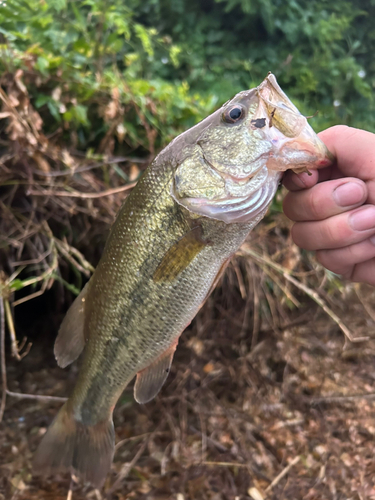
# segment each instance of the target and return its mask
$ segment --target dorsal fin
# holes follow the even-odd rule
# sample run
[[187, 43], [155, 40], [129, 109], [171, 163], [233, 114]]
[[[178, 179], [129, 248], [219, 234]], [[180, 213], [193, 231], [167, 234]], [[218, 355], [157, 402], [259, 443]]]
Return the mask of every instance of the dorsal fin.
[[64, 368], [78, 358], [82, 351], [85, 345], [84, 328], [84, 320], [85, 302], [89, 283], [87, 283], [73, 303], [66, 314], [60, 327], [59, 332], [54, 345], [54, 352], [57, 362], [60, 367]]
[[171, 281], [177, 277], [190, 263], [196, 256], [208, 243], [203, 240], [202, 233], [202, 228], [198, 225], [190, 230], [167, 251], [154, 273], [153, 278], [154, 282]]
[[150, 365], [142, 371], [138, 372], [134, 388], [134, 397], [137, 402], [141, 404], [147, 403], [155, 397], [162, 387], [169, 373], [173, 358], [174, 353], [177, 347], [178, 339]]

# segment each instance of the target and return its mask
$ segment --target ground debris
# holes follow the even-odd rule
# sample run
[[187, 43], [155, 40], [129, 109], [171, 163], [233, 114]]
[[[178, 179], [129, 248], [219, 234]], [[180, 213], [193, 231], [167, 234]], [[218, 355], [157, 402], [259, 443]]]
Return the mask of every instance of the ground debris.
[[[131, 387], [126, 390], [115, 412], [115, 422], [118, 444], [113, 467], [102, 492], [96, 494], [88, 485], [72, 484], [72, 500], [97, 498], [161, 500], [183, 498], [187, 500], [272, 499], [334, 499], [354, 498], [357, 491], [364, 498], [375, 498], [375, 428], [374, 424], [375, 398], [370, 397], [375, 379], [375, 339], [354, 347], [362, 351], [353, 356], [345, 356], [343, 336], [323, 312], [309, 303], [311, 321], [275, 332], [265, 319], [261, 323], [257, 346], [252, 350], [251, 333], [242, 333], [241, 322], [231, 324], [228, 310], [223, 309], [223, 288], [231, 289], [233, 278], [230, 271], [191, 327], [183, 336], [166, 386], [155, 401], [143, 406], [133, 402]], [[66, 499], [70, 483], [69, 475], [46, 478], [31, 477], [31, 456], [40, 440], [40, 429], [45, 429], [57, 411], [58, 403], [9, 399], [0, 433], [0, 491], [7, 499], [16, 494], [17, 500]], [[76, 367], [62, 371], [52, 364], [50, 352], [34, 346], [23, 361], [8, 360], [8, 382], [10, 390], [26, 392], [31, 391], [59, 396], [67, 395], [74, 381]], [[346, 319], [352, 330], [361, 333], [362, 318], [354, 313], [361, 304], [352, 300]], [[287, 319], [291, 325], [304, 310], [293, 312]], [[237, 305], [233, 305], [238, 314], [243, 306], [238, 289]]]
[[[181, 339], [167, 383], [156, 400], [144, 406], [134, 403], [130, 386], [121, 397], [114, 414], [118, 442], [112, 469], [101, 492], [71, 480], [68, 474], [45, 478], [31, 476], [32, 455], [61, 404], [54, 400], [23, 398], [21, 394], [68, 397], [77, 374], [77, 363], [62, 371], [55, 364], [51, 343], [68, 304], [64, 304], [64, 289], [77, 293], [97, 262], [109, 227], [121, 202], [147, 162], [135, 164], [135, 158], [86, 157], [59, 147], [54, 140], [43, 135], [40, 121], [19, 76], [4, 83], [0, 116], [7, 119], [10, 145], [0, 151], [0, 180], [3, 185], [0, 200], [0, 243], [5, 250], [0, 253], [0, 263], [5, 271], [0, 277], [1, 297], [12, 312], [7, 326], [14, 334], [10, 343], [18, 349], [18, 339], [28, 336], [34, 341], [29, 353], [18, 361], [7, 352], [6, 368], [8, 395], [0, 428], [0, 500], [92, 500], [283, 500], [298, 499], [320, 500], [375, 499], [375, 389], [375, 288], [345, 284], [317, 264], [313, 257], [292, 245], [289, 221], [276, 211], [257, 228], [228, 268], [214, 292]], [[115, 110], [113, 103], [102, 111], [111, 119]], [[368, 339], [359, 343], [349, 342], [350, 337]], [[57, 237], [64, 228], [64, 238]]]

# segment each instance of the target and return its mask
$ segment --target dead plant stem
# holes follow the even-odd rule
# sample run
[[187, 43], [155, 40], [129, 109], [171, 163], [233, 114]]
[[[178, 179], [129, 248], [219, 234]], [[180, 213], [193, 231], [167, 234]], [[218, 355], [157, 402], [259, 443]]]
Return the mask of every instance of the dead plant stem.
[[300, 456], [296, 456], [273, 480], [270, 484], [265, 490], [266, 494], [270, 492], [279, 482], [285, 475], [287, 475], [291, 468], [299, 462], [301, 458]]
[[322, 403], [329, 404], [334, 403], [332, 404], [343, 402], [348, 402], [355, 401], [363, 399], [367, 400], [371, 400], [375, 399], [375, 391], [370, 393], [363, 394], [345, 395], [334, 395], [330, 396], [313, 398], [309, 399], [310, 405], [316, 405]]
[[203, 464], [201, 465], [207, 465], [223, 467], [231, 467], [244, 468], [248, 468], [248, 466], [247, 464], [231, 462], [221, 462], [209, 461], [200, 462]]
[[148, 444], [149, 440], [154, 433], [152, 433], [149, 439], [145, 440], [133, 458], [130, 463], [125, 463], [118, 474], [116, 479], [114, 483], [108, 492], [107, 498], [110, 498], [113, 492], [117, 490], [120, 487], [122, 480], [126, 478], [131, 470], [135, 465], [144, 451]]
[[369, 339], [369, 337], [360, 337], [354, 338], [351, 332], [338, 316], [328, 306], [315, 290], [313, 290], [294, 278], [287, 269], [273, 262], [269, 259], [261, 255], [247, 247], [241, 249], [247, 255], [249, 255], [259, 262], [259, 261], [267, 265], [283, 275], [285, 279], [301, 290], [319, 305], [331, 318], [339, 327], [343, 332], [347, 339], [353, 342], [361, 342]]
[[4, 299], [0, 295], [0, 361], [1, 367], [2, 389], [2, 394], [0, 406], [0, 423], [3, 417], [5, 408], [7, 391], [7, 385], [5, 353], [5, 329], [4, 306]]
[[7, 390], [6, 389], [6, 394], [13, 397], [20, 399], [28, 399], [42, 401], [49, 402], [47, 401], [59, 402], [63, 402], [67, 401], [68, 398], [64, 397], [51, 396], [41, 395], [36, 395], [24, 393], [18, 393]]
[[8, 299], [2, 298], [2, 302], [5, 310], [5, 314], [10, 336], [11, 342], [11, 350], [12, 356], [18, 360], [19, 361], [21, 360], [21, 356], [19, 354], [19, 350], [17, 342], [16, 336], [13, 319], [11, 312], [9, 301]]
[[121, 187], [109, 189], [98, 193], [84, 193], [77, 191], [55, 191], [51, 190], [47, 191], [43, 191], [29, 190], [27, 193], [36, 196], [53, 196], [68, 197], [86, 199], [94, 199], [103, 197], [130, 190], [137, 184], [134, 182]]

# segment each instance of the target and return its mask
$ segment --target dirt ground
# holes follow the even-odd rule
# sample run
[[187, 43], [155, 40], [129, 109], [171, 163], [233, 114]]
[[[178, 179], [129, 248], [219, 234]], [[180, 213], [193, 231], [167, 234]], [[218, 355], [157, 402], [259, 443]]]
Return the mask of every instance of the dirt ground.
[[[260, 318], [256, 338], [251, 333], [254, 327], [254, 316], [245, 294], [237, 288], [228, 295], [222, 291], [232, 287], [238, 268], [232, 265], [218, 288], [191, 326], [182, 336], [168, 380], [157, 399], [143, 407], [134, 402], [131, 387], [126, 389], [114, 412], [117, 446], [113, 466], [103, 489], [99, 492], [86, 485], [72, 483], [67, 475], [44, 478], [31, 476], [31, 458], [42, 436], [61, 404], [8, 397], [4, 418], [0, 428], [0, 500], [80, 500], [84, 499], [187, 500], [280, 500], [307, 499], [354, 500], [375, 499], [375, 390], [375, 339], [354, 343], [346, 342], [342, 331], [315, 303], [305, 297], [301, 308], [285, 313], [267, 313], [260, 296]], [[74, 384], [78, 368], [73, 366], [63, 370], [56, 366], [52, 352], [54, 332], [34, 344], [29, 354], [20, 362], [7, 359], [8, 386], [10, 391], [66, 397]], [[365, 334], [375, 338], [375, 316], [369, 308], [374, 292], [367, 291], [366, 312], [353, 289], [351, 295], [346, 294], [342, 313], [346, 323], [357, 336]]]

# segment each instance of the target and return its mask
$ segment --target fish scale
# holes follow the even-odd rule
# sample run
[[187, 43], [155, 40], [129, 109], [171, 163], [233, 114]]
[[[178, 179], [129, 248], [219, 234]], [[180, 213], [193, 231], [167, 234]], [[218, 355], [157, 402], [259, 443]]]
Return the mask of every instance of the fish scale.
[[72, 305], [62, 323], [55, 345], [55, 355], [60, 366], [65, 367], [83, 353], [83, 359], [76, 385], [67, 403], [63, 406], [44, 437], [34, 457], [34, 471], [46, 473], [69, 469], [96, 486], [102, 484], [111, 465], [114, 449], [113, 409], [124, 388], [136, 376], [134, 395], [138, 402], [145, 403], [157, 395], [168, 375], [179, 337], [204, 303], [230, 259], [256, 224], [262, 219], [275, 193], [283, 171], [289, 168], [303, 169], [330, 163], [329, 154], [302, 116], [281, 90], [272, 74], [259, 87], [239, 94], [199, 124], [179, 136], [155, 158], [123, 205], [112, 227], [101, 259], [91, 279]]
[[[101, 261], [90, 284], [86, 300], [89, 305], [86, 317], [91, 340], [97, 324], [105, 325], [105, 331], [97, 335], [99, 341], [87, 344], [87, 352], [80, 370], [86, 375], [78, 380], [72, 399], [77, 415], [79, 409], [90, 417], [86, 424], [107, 418], [109, 409], [116, 401], [124, 385], [139, 371], [146, 367], [150, 362], [167, 349], [173, 340], [195, 316], [197, 309], [209, 292], [211, 284], [222, 264], [238, 247], [250, 230], [249, 223], [232, 226], [221, 223], [218, 232], [218, 222], [208, 220], [203, 223], [203, 235], [212, 242], [205, 247], [199, 255], [173, 282], [154, 283], [152, 276], [167, 250], [190, 229], [184, 217], [183, 209], [172, 200], [167, 189], [155, 190], [155, 172], [150, 169], [132, 193], [120, 212], [113, 227]], [[120, 265], [120, 254], [129, 256], [125, 265]], [[137, 192], [153, 193], [144, 204], [144, 197]], [[158, 176], [158, 186], [165, 185], [164, 179]], [[120, 341], [105, 345], [114, 336]], [[102, 295], [106, 298], [105, 303], [101, 299]], [[168, 181], [171, 176], [164, 174]], [[109, 380], [118, 382], [113, 384]]]

